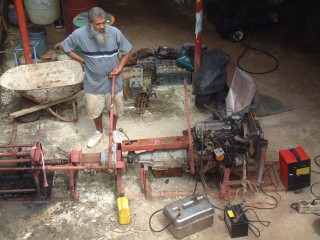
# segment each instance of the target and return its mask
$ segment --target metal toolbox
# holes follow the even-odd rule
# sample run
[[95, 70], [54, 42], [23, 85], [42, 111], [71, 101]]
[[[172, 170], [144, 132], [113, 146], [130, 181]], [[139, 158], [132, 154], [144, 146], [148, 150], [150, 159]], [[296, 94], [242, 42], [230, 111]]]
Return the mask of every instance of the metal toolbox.
[[172, 203], [166, 205], [163, 211], [167, 224], [171, 223], [168, 228], [174, 237], [180, 239], [200, 231], [211, 226], [213, 223], [213, 216], [214, 210], [212, 205], [204, 196], [200, 195], [192, 195]]

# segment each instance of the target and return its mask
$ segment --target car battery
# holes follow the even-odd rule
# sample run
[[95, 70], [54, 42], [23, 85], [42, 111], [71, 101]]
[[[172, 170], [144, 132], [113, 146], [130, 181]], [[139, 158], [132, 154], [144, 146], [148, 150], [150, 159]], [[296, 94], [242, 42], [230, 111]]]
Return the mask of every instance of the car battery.
[[180, 239], [200, 231], [213, 225], [213, 216], [214, 210], [212, 205], [203, 195], [199, 194], [186, 197], [177, 201], [166, 205], [163, 211], [164, 217], [167, 224], [171, 223], [168, 228], [174, 237]]
[[310, 186], [310, 182], [311, 162], [309, 157], [302, 147], [298, 145], [298, 147], [285, 150], [279, 150], [280, 173], [280, 177], [287, 191], [299, 189], [305, 187]]
[[229, 205], [225, 207], [224, 212], [224, 218], [226, 225], [232, 239], [233, 238], [247, 236], [248, 236], [248, 234], [249, 222], [243, 209], [241, 204], [236, 204], [238, 205]]

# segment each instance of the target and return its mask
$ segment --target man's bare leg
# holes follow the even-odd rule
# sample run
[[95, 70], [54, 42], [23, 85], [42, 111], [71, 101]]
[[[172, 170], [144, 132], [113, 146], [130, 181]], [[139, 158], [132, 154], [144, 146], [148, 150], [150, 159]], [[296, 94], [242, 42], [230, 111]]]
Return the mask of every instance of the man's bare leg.
[[96, 130], [102, 133], [103, 133], [103, 129], [102, 118], [102, 112], [98, 117], [94, 119], [95, 127], [96, 125]]

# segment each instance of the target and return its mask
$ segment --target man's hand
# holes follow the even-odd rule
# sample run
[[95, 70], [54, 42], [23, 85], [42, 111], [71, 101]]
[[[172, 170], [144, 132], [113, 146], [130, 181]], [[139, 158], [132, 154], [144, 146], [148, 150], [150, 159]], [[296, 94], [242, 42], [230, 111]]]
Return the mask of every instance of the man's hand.
[[114, 69], [108, 74], [109, 78], [113, 78], [111, 77], [116, 76], [123, 70], [119, 67], [117, 67]]
[[117, 67], [112, 71], [108, 74], [109, 78], [111, 78], [115, 75], [121, 74], [120, 73], [128, 61], [131, 55], [131, 51], [133, 50], [131, 50], [125, 55], [123, 55], [118, 66], [119, 67]]
[[85, 62], [84, 58], [80, 56], [75, 52], [74, 51], [72, 52], [65, 52], [62, 46], [60, 44], [60, 50], [61, 50], [65, 53], [70, 57], [75, 60], [81, 63], [81, 64], [85, 64]]

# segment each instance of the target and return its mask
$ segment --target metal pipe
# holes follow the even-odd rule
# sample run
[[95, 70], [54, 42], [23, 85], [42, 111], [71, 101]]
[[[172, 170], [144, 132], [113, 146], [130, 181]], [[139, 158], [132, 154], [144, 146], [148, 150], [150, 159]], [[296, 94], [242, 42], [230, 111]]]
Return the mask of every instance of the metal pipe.
[[24, 192], [22, 193], [27, 192], [37, 192], [37, 189], [8, 189], [4, 190], [0, 190], [0, 194], [11, 193], [20, 193]]
[[196, 15], [195, 34], [195, 47], [194, 66], [194, 72], [197, 72], [200, 66], [201, 62], [201, 57], [202, 39], [202, 29], [203, 11], [203, 0], [196, 0]]
[[45, 164], [48, 165], [67, 165], [69, 163], [67, 159], [55, 159], [53, 160], [45, 160]]
[[31, 159], [8, 159], [10, 160], [6, 159], [4, 160], [0, 160], [0, 165], [3, 163], [20, 163], [27, 162], [31, 162]]
[[[67, 165], [69, 163], [68, 160], [64, 159], [56, 159], [52, 160], [45, 160], [45, 164], [48, 165]], [[5, 163], [17, 163], [30, 162], [33, 160], [29, 159], [0, 159], [0, 164]]]
[[33, 144], [9, 144], [5, 145], [0, 145], [0, 148], [6, 148], [21, 147], [32, 147], [35, 145]]
[[31, 152], [29, 151], [23, 151], [19, 152], [15, 152], [9, 153], [11, 152], [0, 153], [0, 157], [25, 157], [30, 156]]
[[187, 86], [187, 82], [185, 78], [184, 80], [184, 90], [185, 96], [186, 112], [187, 122], [188, 132], [189, 146], [188, 151], [189, 149], [190, 163], [190, 168], [191, 174], [195, 174], [195, 167], [194, 160], [195, 162], [194, 155], [193, 140], [191, 130], [190, 115], [189, 108]]
[[14, 0], [14, 2], [18, 18], [19, 27], [21, 36], [24, 53], [25, 60], [26, 64], [31, 64], [33, 63], [31, 55], [30, 45], [29, 40], [26, 23], [25, 21], [25, 17], [22, 0]]
[[112, 165], [112, 144], [113, 130], [113, 117], [114, 99], [115, 85], [116, 79], [116, 75], [113, 75], [112, 78], [112, 84], [111, 95], [111, 99], [110, 114], [109, 131], [109, 142], [108, 157], [108, 161], [109, 165]]
[[[78, 170], [93, 169], [98, 170], [109, 169], [113, 169], [115, 168], [111, 165], [103, 166], [72, 166], [66, 165], [68, 166], [45, 166], [45, 170], [48, 171], [57, 171], [62, 170], [60, 171], [69, 170]], [[43, 170], [43, 167], [11, 167], [9, 168], [0, 168], [0, 171], [17, 171], [34, 170]]]

